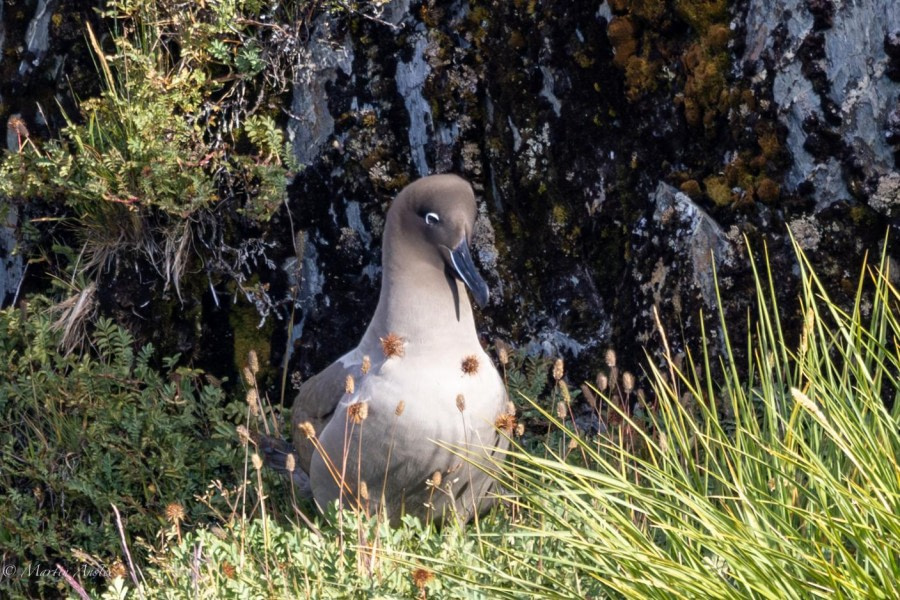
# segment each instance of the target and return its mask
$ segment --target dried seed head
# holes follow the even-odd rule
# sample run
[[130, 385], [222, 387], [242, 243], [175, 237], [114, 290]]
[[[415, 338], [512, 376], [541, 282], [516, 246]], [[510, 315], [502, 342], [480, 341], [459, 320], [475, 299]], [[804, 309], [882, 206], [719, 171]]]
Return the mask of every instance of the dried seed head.
[[462, 394], [458, 394], [456, 398], [456, 405], [457, 409], [461, 412], [464, 412], [465, 410], [466, 405], [465, 398]]
[[285, 462], [285, 466], [286, 470], [290, 473], [294, 472], [296, 467], [295, 458], [293, 453], [286, 454]]
[[109, 569], [109, 574], [111, 578], [121, 577], [124, 578], [127, 574], [126, 568], [124, 564], [120, 559], [116, 559], [113, 563]]
[[246, 426], [242, 425], [238, 425], [236, 428], [237, 435], [242, 445], [248, 444], [251, 438], [248, 430]]
[[556, 408], [556, 414], [559, 420], [563, 420], [565, 419], [568, 411], [567, 410], [566, 403], [562, 401], [558, 401]]
[[361, 500], [369, 501], [369, 493], [366, 481], [360, 481], [359, 485], [358, 494]]
[[498, 346], [498, 359], [502, 366], [506, 366], [509, 361], [509, 356], [508, 349], [504, 346]]
[[405, 402], [402, 400], [400, 400], [397, 405], [395, 409], [395, 415], [398, 417], [402, 415], [405, 409]]
[[248, 367], [244, 367], [243, 371], [243, 376], [247, 386], [252, 387], [256, 387], [256, 380], [254, 375]]
[[302, 432], [307, 439], [314, 439], [316, 436], [315, 428], [310, 422], [306, 421], [298, 425], [298, 429]]
[[811, 308], [805, 313], [804, 322], [799, 344], [798, 353], [801, 357], [805, 356], [808, 349], [809, 336], [814, 333], [815, 321], [815, 311]]
[[385, 358], [398, 357], [402, 357], [404, 354], [404, 349], [405, 339], [392, 332], [380, 340]]
[[442, 480], [442, 473], [439, 469], [432, 474], [430, 481], [431, 486], [438, 488], [441, 486]]
[[7, 129], [15, 135], [23, 137], [29, 136], [29, 133], [26, 124], [19, 114], [13, 114], [8, 120], [7, 125]]
[[250, 387], [247, 391], [246, 398], [246, 402], [249, 408], [250, 414], [254, 416], [258, 416], [260, 412], [259, 399], [258, 394], [255, 387]]
[[347, 410], [349, 418], [354, 424], [358, 425], [365, 421], [368, 415], [368, 402], [357, 402], [350, 405]]
[[815, 417], [822, 421], [826, 420], [825, 414], [823, 412], [813, 400], [797, 388], [791, 387], [790, 390], [791, 395], [795, 402], [799, 404], [808, 411], [812, 413]]
[[432, 572], [425, 568], [420, 567], [414, 570], [412, 573], [413, 582], [420, 591], [424, 591], [426, 585], [434, 579], [434, 576]]
[[569, 451], [575, 450], [578, 446], [578, 442], [577, 441], [575, 437], [571, 438], [570, 439], [567, 447]]
[[625, 371], [622, 376], [622, 383], [623, 389], [626, 394], [630, 393], [634, 390], [635, 380], [634, 375], [629, 372]]
[[361, 372], [364, 376], [370, 371], [371, 365], [370, 357], [368, 355], [364, 355], [362, 361], [361, 368]]
[[257, 471], [262, 470], [263, 462], [261, 458], [258, 453], [254, 452], [251, 456], [251, 460], [254, 467]]
[[561, 380], [564, 375], [564, 364], [563, 359], [557, 358], [554, 363], [552, 370], [552, 374], [553, 378], [557, 381]]
[[461, 366], [462, 372], [468, 375], [473, 375], [477, 373], [479, 366], [479, 362], [477, 356], [473, 355], [470, 355], [465, 357], [462, 361]]
[[516, 435], [517, 437], [521, 437], [523, 436], [525, 432], [525, 428], [524, 423], [519, 423], [517, 424], [516, 429]]
[[345, 380], [345, 394], [352, 395], [355, 390], [355, 382], [353, 376], [348, 374]]
[[251, 372], [255, 375], [259, 372], [259, 363], [257, 354], [255, 350], [251, 349], [248, 354], [248, 365]]
[[171, 502], [165, 508], [164, 513], [167, 520], [174, 525], [178, 524], [184, 521], [186, 514], [183, 506], [176, 502]]
[[507, 435], [511, 435], [516, 428], [517, 422], [515, 415], [507, 413], [503, 413], [499, 415], [495, 421], [495, 427], [499, 430], [504, 431]]
[[236, 574], [236, 570], [235, 566], [230, 563], [225, 559], [221, 564], [221, 569], [222, 573], [226, 578], [230, 579], [234, 579]]
[[299, 390], [302, 383], [302, 375], [298, 372], [294, 371], [291, 375], [290, 379], [291, 385], [295, 390]]
[[603, 373], [598, 373], [596, 377], [596, 386], [599, 392], [604, 393], [608, 386], [608, 380], [607, 376]]
[[567, 404], [571, 404], [571, 397], [568, 386], [565, 381], [559, 380], [557, 384], [560, 390], [563, 400]]
[[612, 349], [608, 349], [605, 353], [605, 362], [608, 367], [612, 368], [616, 366], [617, 359], [615, 351]]
[[515, 404], [511, 401], [507, 401], [506, 406], [506, 413], [515, 416], [517, 411]]
[[667, 434], [661, 430], [659, 433], [659, 445], [661, 453], [666, 453], [668, 450], [668, 443]]
[[593, 391], [587, 384], [583, 384], [580, 388], [583, 396], [589, 405], [592, 409], [597, 410], [597, 398]]

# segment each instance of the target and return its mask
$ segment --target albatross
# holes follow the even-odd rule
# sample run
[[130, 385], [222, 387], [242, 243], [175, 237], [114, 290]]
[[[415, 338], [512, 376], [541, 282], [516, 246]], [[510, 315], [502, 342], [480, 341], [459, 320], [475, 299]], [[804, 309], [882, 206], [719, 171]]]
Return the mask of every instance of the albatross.
[[480, 307], [488, 302], [489, 288], [478, 272], [469, 251], [477, 209], [470, 183], [455, 175], [434, 175], [417, 180], [402, 190], [389, 208], [383, 234], [381, 288], [376, 310], [359, 344], [301, 386], [292, 407], [293, 440], [300, 468], [308, 475], [310, 491], [320, 509], [333, 502], [386, 513], [393, 523], [406, 513], [428, 520], [452, 518], [465, 522], [491, 505], [492, 478], [487, 474], [500, 458], [507, 442], [495, 425], [507, 411], [507, 392], [500, 376], [478, 340], [469, 292]]

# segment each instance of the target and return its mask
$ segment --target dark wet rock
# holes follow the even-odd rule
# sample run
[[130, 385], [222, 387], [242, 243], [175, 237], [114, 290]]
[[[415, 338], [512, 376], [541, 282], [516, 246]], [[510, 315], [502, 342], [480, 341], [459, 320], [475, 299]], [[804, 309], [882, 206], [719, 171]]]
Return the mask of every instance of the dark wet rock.
[[835, 10], [835, 6], [833, 0], [806, 0], [806, 6], [809, 11], [814, 17], [813, 26], [815, 30], [823, 30], [832, 28]]
[[891, 80], [900, 82], [900, 28], [885, 34], [883, 46], [888, 59], [886, 74]]
[[[202, 240], [255, 237], [265, 248], [244, 264], [231, 256], [228, 268], [269, 287], [270, 305], [261, 304], [214, 273], [196, 267], [180, 302], [170, 292], [123, 273], [100, 294], [104, 308], [150, 338], [158, 330], [209, 368], [232, 369], [250, 332], [269, 342], [269, 362], [306, 376], [319, 370], [357, 342], [378, 299], [381, 231], [389, 202], [406, 183], [429, 172], [455, 172], [473, 181], [480, 209], [472, 252], [493, 293], [477, 319], [484, 342], [500, 337], [536, 353], [565, 355], [570, 379], [594, 378], [606, 347], [617, 348], [622, 364], [636, 365], [660, 343], [655, 311], [675, 351], [701, 342], [700, 310], [713, 348], [719, 344], [719, 300], [727, 323], [744, 324], [753, 284], [744, 237], [758, 250], [765, 241], [778, 276], [776, 295], [789, 319], [796, 285], [788, 231], [813, 255], [825, 278], [843, 289], [865, 251], [874, 249], [897, 212], [898, 83], [890, 78], [897, 69], [900, 13], [890, 0], [841, 3], [825, 0], [747, 0], [717, 11], [728, 3], [549, 3], [392, 1], [379, 21], [345, 13], [317, 18], [296, 58], [300, 66], [288, 110], [288, 133], [303, 168], [289, 187], [288, 207], [262, 229], [197, 236]], [[29, 127], [38, 127], [36, 102], [59, 94], [59, 80], [50, 69], [72, 30], [51, 31], [50, 44], [38, 68], [23, 79], [17, 69], [24, 56], [3, 67], [4, 116], [20, 111]], [[31, 16], [14, 18], [4, 12], [7, 49], [23, 46]], [[83, 43], [61, 68], [79, 81], [86, 77]], [[169, 303], [144, 305], [150, 298], [172, 297]], [[713, 286], [714, 266], [722, 292], [717, 299]]]
[[[707, 310], [716, 307], [716, 294], [714, 271], [729, 267], [734, 268], [736, 257], [741, 254], [736, 248], [740, 243], [740, 236], [735, 233], [728, 235], [713, 218], [686, 195], [666, 184], [660, 183], [650, 201], [654, 207], [653, 220], [658, 229], [656, 234], [675, 258], [667, 264], [661, 262], [648, 283], [655, 293], [655, 304], [662, 302], [659, 292], [664, 288], [663, 284], [673, 269], [680, 269], [679, 278], [686, 292], [698, 290]], [[684, 300], [676, 300], [680, 304], [684, 305]]]
[[898, 106], [890, 112], [886, 121], [885, 130], [885, 139], [887, 143], [895, 146], [900, 144], [900, 102], [898, 102]]
[[20, 231], [19, 212], [18, 207], [8, 205], [5, 199], [0, 198], [0, 247], [0, 304], [5, 305], [12, 302], [16, 299], [24, 274], [24, 263], [22, 255], [17, 252], [18, 236]]
[[[885, 121], [900, 87], [886, 75], [891, 63], [885, 53], [890, 45], [891, 33], [900, 26], [900, 14], [887, 2], [875, 0], [833, 6], [829, 11], [825, 3], [806, 2], [806, 10], [797, 2], [756, 0], [749, 5], [748, 20], [759, 27], [748, 27], [749, 60], [762, 60], [768, 53], [775, 71], [774, 99], [781, 111], [780, 121], [787, 126], [787, 145], [794, 159], [784, 182], [788, 189], [811, 192], [820, 210], [829, 203], [852, 197], [864, 202], [874, 188], [872, 184], [894, 168], [893, 153], [882, 135], [874, 135]], [[774, 23], [783, 23], [781, 36], [774, 35]], [[830, 27], [824, 28], [823, 16], [830, 12]]]
[[57, 0], [37, 0], [33, 15], [25, 35], [25, 46], [22, 59], [19, 65], [18, 72], [20, 76], [26, 76], [41, 64], [50, 46], [50, 22]]

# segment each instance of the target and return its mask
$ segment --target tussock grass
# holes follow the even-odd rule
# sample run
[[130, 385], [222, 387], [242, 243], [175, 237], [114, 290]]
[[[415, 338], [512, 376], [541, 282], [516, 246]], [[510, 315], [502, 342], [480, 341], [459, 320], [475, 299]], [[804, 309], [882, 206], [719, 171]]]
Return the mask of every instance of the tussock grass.
[[[737, 358], [727, 323], [719, 324], [725, 338], [718, 355], [705, 345], [682, 360], [670, 355], [662, 326], [664, 365], [646, 367], [652, 394], [635, 394], [631, 406], [605, 394], [617, 388], [591, 389], [603, 427], [599, 436], [587, 437], [572, 428], [566, 411], [549, 411], [546, 402], [528, 401], [528, 409], [552, 424], [541, 451], [533, 452], [533, 443], [513, 438], [505, 463], [496, 465], [505, 491], [500, 506], [475, 526], [434, 529], [409, 518], [397, 529], [377, 518], [347, 513], [316, 529], [256, 518], [234, 519], [220, 529], [192, 531], [150, 570], [139, 591], [146, 597], [281, 597], [558, 598], [894, 598], [900, 596], [900, 408], [897, 398], [900, 373], [900, 296], [883, 259], [860, 278], [856, 302], [847, 309], [837, 305], [798, 248], [801, 283], [799, 308], [804, 318], [798, 339], [789, 339], [780, 322], [769, 268], [756, 273], [757, 294], [749, 315], [745, 358]], [[137, 592], [118, 579], [106, 597], [132, 597]]]
[[[523, 570], [500, 569], [496, 574], [513, 590], [508, 597], [543, 596], [547, 593], [546, 573], [557, 573], [550, 583], [563, 595], [589, 594], [647, 598], [892, 598], [900, 596], [900, 444], [898, 382], [900, 371], [898, 292], [891, 282], [885, 259], [861, 278], [855, 303], [848, 311], [836, 306], [804, 255], [798, 250], [802, 287], [800, 307], [805, 319], [798, 343], [790, 344], [778, 320], [771, 272], [757, 273], [756, 310], [751, 316], [747, 365], [741, 369], [722, 321], [726, 350], [716, 359], [708, 346], [682, 363], [667, 355], [665, 367], [648, 367], [656, 402], [644, 407], [650, 424], [642, 425], [614, 404], [632, 438], [613, 432], [589, 441], [567, 431], [586, 459], [577, 464], [555, 453], [542, 458], [517, 447], [510, 452], [504, 482], [525, 520], [508, 534], [544, 540], [534, 551], [507, 557], [517, 565], [532, 567], [534, 577], [522, 577]], [[504, 539], [488, 541], [489, 553], [503, 555]], [[544, 417], [565, 431], [557, 417], [544, 410]]]

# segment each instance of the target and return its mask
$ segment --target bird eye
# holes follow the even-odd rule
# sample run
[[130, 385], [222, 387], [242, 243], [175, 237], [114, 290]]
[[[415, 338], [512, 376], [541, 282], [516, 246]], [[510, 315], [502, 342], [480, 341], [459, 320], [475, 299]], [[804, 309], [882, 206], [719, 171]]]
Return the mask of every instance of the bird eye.
[[426, 224], [430, 225], [434, 225], [440, 222], [440, 218], [435, 212], [430, 212], [425, 215], [425, 220]]

